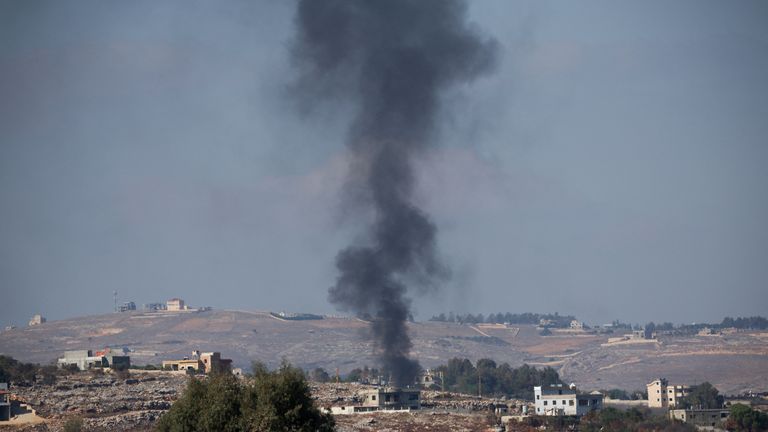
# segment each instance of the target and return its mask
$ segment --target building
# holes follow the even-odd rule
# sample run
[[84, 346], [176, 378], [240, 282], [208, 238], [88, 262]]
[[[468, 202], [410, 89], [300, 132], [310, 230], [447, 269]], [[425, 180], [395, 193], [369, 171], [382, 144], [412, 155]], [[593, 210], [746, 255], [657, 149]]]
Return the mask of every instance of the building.
[[210, 373], [214, 371], [221, 372], [231, 372], [232, 368], [232, 359], [225, 359], [221, 358], [221, 354], [218, 352], [207, 352], [199, 355], [199, 357], [203, 364], [205, 373]]
[[81, 350], [65, 351], [63, 357], [57, 360], [58, 367], [64, 367], [74, 365], [80, 370], [87, 370], [95, 367], [102, 368], [107, 367], [117, 369], [126, 369], [130, 368], [130, 357], [123, 355], [115, 355], [108, 348], [103, 351], [97, 351], [95, 355], [91, 350]]
[[0, 383], [0, 421], [6, 421], [10, 420], [11, 416], [11, 407], [10, 394], [8, 390], [8, 383]]
[[130, 301], [131, 302], [126, 302], [124, 303], [118, 308], [119, 312], [135, 311], [136, 310], [136, 306], [134, 302]]
[[378, 387], [371, 390], [368, 390], [363, 393], [363, 399], [362, 406], [375, 407], [381, 410], [416, 410], [420, 409], [420, 391], [417, 389], [407, 389], [392, 387]]
[[539, 386], [534, 387], [535, 400], [534, 401], [536, 415], [555, 416], [561, 415], [570, 416], [581, 416], [593, 411], [602, 409], [603, 403], [603, 396], [600, 392], [586, 393], [581, 393], [576, 390], [575, 386], [565, 387], [561, 384], [557, 385], [551, 385], [547, 387]]
[[438, 372], [427, 369], [427, 370], [421, 373], [418, 378], [417, 384], [424, 388], [428, 389], [432, 387], [438, 387], [442, 388], [442, 372]]
[[669, 411], [669, 418], [672, 420], [678, 420], [699, 427], [714, 427], [727, 419], [730, 413], [729, 409], [674, 409]]
[[166, 304], [166, 309], [169, 311], [181, 311], [186, 310], [185, 301], [179, 298], [173, 298], [169, 300], [168, 300]]
[[584, 324], [581, 322], [577, 320], [572, 320], [570, 323], [570, 328], [573, 329], [581, 330], [584, 328]]
[[192, 371], [198, 373], [210, 373], [214, 371], [224, 372], [225, 371], [232, 372], [232, 360], [221, 358], [220, 352], [206, 352], [201, 354], [199, 351], [193, 351], [191, 358], [187, 357], [180, 360], [169, 360], [161, 362], [163, 369], [175, 370]]
[[44, 317], [40, 314], [35, 314], [30, 320], [28, 324], [30, 326], [34, 326], [39, 325], [46, 322], [47, 321], [45, 317]]
[[166, 310], [167, 308], [167, 304], [165, 303], [149, 303], [143, 305], [143, 309], [147, 311], [157, 311]]
[[675, 407], [679, 403], [680, 399], [687, 396], [693, 388], [691, 386], [683, 385], [670, 385], [666, 378], [659, 378], [648, 384], [647, 383], [648, 403], [649, 408]]
[[363, 413], [379, 411], [391, 411], [389, 412], [418, 410], [421, 408], [420, 399], [420, 391], [417, 389], [389, 387], [382, 386], [363, 391], [362, 393], [358, 394], [358, 400], [363, 400], [356, 405], [344, 406], [333, 406], [327, 411], [334, 415]]

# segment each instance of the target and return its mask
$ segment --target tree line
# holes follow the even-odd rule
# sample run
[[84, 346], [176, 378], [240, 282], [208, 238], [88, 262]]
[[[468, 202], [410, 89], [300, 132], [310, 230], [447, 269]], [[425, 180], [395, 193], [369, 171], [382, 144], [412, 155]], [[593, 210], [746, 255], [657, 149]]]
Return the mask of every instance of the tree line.
[[486, 316], [481, 313], [477, 314], [457, 314], [453, 312], [449, 312], [448, 314], [442, 313], [432, 316], [428, 321], [476, 324], [480, 323], [499, 324], [507, 323], [512, 324], [539, 324], [542, 320], [549, 321], [551, 327], [568, 327], [575, 317], [571, 315], [561, 315], [556, 312], [552, 314], [527, 313], [491, 313]]
[[547, 386], [551, 384], [563, 384], [557, 372], [551, 367], [539, 369], [525, 364], [515, 369], [506, 363], [498, 365], [492, 359], [480, 359], [474, 364], [468, 359], [452, 358], [445, 364], [432, 370], [442, 376], [442, 386], [444, 390], [468, 394], [480, 394], [486, 396], [504, 396], [512, 398], [533, 399], [533, 386]]

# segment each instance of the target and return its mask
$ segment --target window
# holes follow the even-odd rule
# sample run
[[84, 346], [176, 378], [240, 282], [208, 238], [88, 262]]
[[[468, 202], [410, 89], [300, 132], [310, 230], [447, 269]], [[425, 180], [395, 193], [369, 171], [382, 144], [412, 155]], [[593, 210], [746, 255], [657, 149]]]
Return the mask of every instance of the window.
[[587, 402], [589, 402], [585, 399], [579, 399], [578, 404], [580, 406], [587, 406]]
[[669, 401], [673, 401], [673, 398], [669, 398]]
[[562, 395], [562, 390], [558, 390], [558, 395]]
[[548, 404], [549, 403], [545, 400], [543, 403], [544, 406], [547, 406]]
[[371, 399], [375, 401], [376, 399], [376, 395], [371, 395]]
[[539, 400], [540, 399], [540, 395], [536, 395], [536, 399]]
[[574, 400], [570, 399], [572, 400], [569, 400], [569, 406], [574, 406]]

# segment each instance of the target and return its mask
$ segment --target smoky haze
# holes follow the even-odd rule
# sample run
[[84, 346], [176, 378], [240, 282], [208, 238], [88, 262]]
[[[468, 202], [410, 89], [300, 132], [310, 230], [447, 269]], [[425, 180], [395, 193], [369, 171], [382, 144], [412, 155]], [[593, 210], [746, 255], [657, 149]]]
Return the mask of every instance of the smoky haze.
[[[0, 1], [0, 325], [24, 326], [35, 312], [51, 320], [111, 312], [115, 289], [121, 302], [150, 303], [181, 296], [189, 305], [233, 309], [334, 313], [327, 291], [339, 275], [333, 259], [347, 245], [371, 246], [366, 225], [374, 221], [369, 192], [350, 186], [350, 120], [359, 114], [358, 85], [339, 82], [351, 75], [343, 68], [306, 87], [305, 115], [296, 115], [296, 98], [286, 96], [286, 83], [295, 83], [296, 1], [270, 0], [142, 0], [105, 2], [100, 0]], [[495, 71], [467, 85], [453, 82], [439, 97], [450, 109], [436, 111], [430, 136], [441, 144], [420, 149], [414, 162], [414, 200], [438, 230], [440, 259], [452, 272], [438, 295], [412, 296], [411, 310], [418, 322], [438, 313], [553, 312], [572, 314], [592, 325], [610, 322], [719, 322], [724, 316], [765, 315], [768, 305], [768, 144], [768, 3], [761, 0], [730, 2], [699, 0], [623, 2], [606, 1], [468, 0], [467, 19], [499, 42]]]
[[315, 98], [339, 93], [352, 98], [357, 108], [346, 139], [351, 161], [345, 205], [361, 211], [371, 210], [373, 220], [362, 239], [340, 251], [336, 259], [339, 275], [336, 283], [329, 291], [329, 300], [343, 309], [372, 318], [371, 329], [377, 355], [394, 383], [402, 385], [412, 382], [420, 368], [417, 361], [409, 357], [411, 343], [405, 323], [411, 314], [408, 293], [437, 288], [449, 274], [438, 258], [436, 248], [436, 225], [414, 200], [415, 175], [413, 161], [434, 143], [435, 121], [445, 89], [469, 81], [490, 70], [494, 63], [496, 43], [480, 35], [467, 24], [467, 5], [462, 0], [322, 1], [305, 0], [299, 3], [296, 18], [298, 33], [294, 54], [302, 73], [295, 94]]

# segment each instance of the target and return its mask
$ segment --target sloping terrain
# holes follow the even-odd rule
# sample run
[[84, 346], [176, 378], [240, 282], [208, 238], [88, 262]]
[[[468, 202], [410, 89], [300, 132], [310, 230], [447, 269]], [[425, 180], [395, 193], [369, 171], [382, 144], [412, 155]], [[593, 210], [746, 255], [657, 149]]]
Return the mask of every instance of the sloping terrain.
[[[356, 367], [376, 366], [372, 353], [373, 345], [367, 337], [367, 323], [356, 319], [328, 318], [322, 320], [292, 321], [278, 319], [266, 312], [218, 310], [201, 312], [121, 313], [74, 318], [0, 333], [0, 354], [10, 355], [20, 360], [42, 363], [52, 362], [66, 350], [111, 348], [129, 348], [133, 364], [158, 364], [163, 360], [188, 357], [192, 350], [220, 351], [224, 357], [232, 358], [236, 367], [248, 367], [254, 359], [275, 367], [283, 358], [304, 368], [322, 367], [332, 374], [338, 369], [341, 375]], [[409, 324], [414, 344], [413, 353], [426, 368], [442, 364], [452, 357], [475, 359], [486, 357], [515, 366], [526, 364], [556, 367], [564, 379], [586, 389], [610, 388], [639, 389], [655, 377], [666, 377], [674, 382], [687, 383], [710, 381], [726, 393], [768, 390], [768, 339], [765, 332], [742, 332], [725, 335], [669, 338], [654, 342], [608, 344], [608, 337], [579, 332], [557, 331], [551, 336], [541, 337], [534, 326], [473, 326], [450, 323], [424, 322]]]

